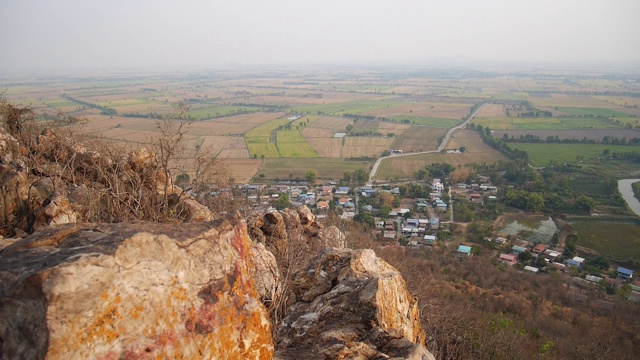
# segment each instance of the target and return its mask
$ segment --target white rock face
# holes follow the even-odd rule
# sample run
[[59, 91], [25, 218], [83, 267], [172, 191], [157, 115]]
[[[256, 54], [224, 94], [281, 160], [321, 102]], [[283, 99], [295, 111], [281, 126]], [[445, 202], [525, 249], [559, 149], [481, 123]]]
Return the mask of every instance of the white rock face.
[[274, 350], [269, 319], [254, 287], [250, 239], [247, 235], [245, 222], [235, 219], [206, 223], [176, 224], [139, 223], [129, 224], [69, 225], [47, 228], [0, 250], [0, 326], [2, 358], [46, 359], [139, 359], [162, 358], [207, 359], [226, 358], [249, 359], [270, 359]]
[[306, 269], [295, 276], [294, 290], [301, 301], [294, 304], [277, 333], [278, 359], [297, 359], [302, 357], [306, 359], [371, 358], [434, 359], [424, 346], [425, 333], [421, 327], [417, 300], [411, 297], [399, 272], [382, 260], [371, 250], [327, 249]]

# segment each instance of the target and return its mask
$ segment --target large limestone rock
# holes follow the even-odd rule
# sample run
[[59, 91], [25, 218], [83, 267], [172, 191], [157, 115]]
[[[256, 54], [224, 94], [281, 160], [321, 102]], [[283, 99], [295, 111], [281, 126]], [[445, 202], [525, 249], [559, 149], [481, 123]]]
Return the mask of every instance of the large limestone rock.
[[300, 301], [294, 304], [277, 333], [278, 352], [277, 357], [283, 359], [367, 359], [378, 358], [435, 359], [423, 346], [425, 335], [421, 327], [417, 300], [410, 295], [399, 272], [382, 260], [376, 257], [372, 250], [327, 249], [304, 271], [297, 274], [294, 280], [294, 291]]
[[35, 212], [35, 222], [33, 225], [34, 229], [39, 229], [51, 224], [57, 225], [62, 224], [76, 223], [80, 216], [78, 213], [73, 210], [69, 201], [66, 197], [56, 192], [53, 191], [43, 206]]
[[150, 223], [63, 225], [47, 228], [0, 250], [0, 359], [153, 359], [157, 358], [208, 359], [269, 359], [274, 355], [269, 319], [256, 291], [252, 278], [251, 246], [244, 221], [233, 218], [205, 223], [175, 224]]

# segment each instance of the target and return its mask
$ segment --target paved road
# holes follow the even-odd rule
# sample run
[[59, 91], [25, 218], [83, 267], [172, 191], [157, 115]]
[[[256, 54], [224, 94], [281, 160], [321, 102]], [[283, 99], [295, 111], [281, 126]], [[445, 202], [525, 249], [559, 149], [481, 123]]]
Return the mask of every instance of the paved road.
[[629, 207], [636, 215], [640, 216], [640, 202], [634, 195], [632, 187], [632, 184], [640, 181], [640, 179], [624, 179], [618, 181], [618, 185], [619, 191], [627, 203]]
[[388, 156], [378, 158], [373, 167], [370, 174], [368, 182], [369, 186], [371, 184], [381, 162], [385, 159], [394, 157], [409, 156], [432, 153], [438, 153], [444, 149], [449, 140], [451, 136], [456, 130], [464, 128], [476, 115], [487, 103], [483, 103], [471, 114], [467, 118], [467, 119], [458, 125], [450, 129], [445, 136], [437, 149], [429, 151], [408, 153], [398, 154], [392, 154]]

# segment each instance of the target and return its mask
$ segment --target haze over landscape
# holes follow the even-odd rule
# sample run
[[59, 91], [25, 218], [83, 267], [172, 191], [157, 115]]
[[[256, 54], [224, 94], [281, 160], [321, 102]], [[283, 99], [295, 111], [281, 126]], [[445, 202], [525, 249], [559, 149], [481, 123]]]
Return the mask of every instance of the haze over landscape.
[[426, 65], [477, 64], [482, 62], [580, 64], [611, 63], [638, 66], [640, 55], [640, 23], [635, 18], [640, 11], [640, 2], [632, 0], [609, 1], [577, 0], [510, 1], [506, 0], [472, 1], [325, 1], [303, 2], [287, 0], [226, 2], [193, 0], [183, 1], [92, 1], [70, 0], [53, 1], [30, 0], [24, 1], [11, 0], [0, 3], [0, 45], [4, 50], [0, 62], [0, 74], [40, 73], [44, 72], [226, 66], [354, 64], [377, 65]]
[[637, 359], [640, 340], [640, 51], [640, 0], [582, 0], [322, 1], [0, 0], [0, 269], [0, 358], [93, 359], [137, 358], [240, 359], [351, 359], [355, 358], [470, 359]]

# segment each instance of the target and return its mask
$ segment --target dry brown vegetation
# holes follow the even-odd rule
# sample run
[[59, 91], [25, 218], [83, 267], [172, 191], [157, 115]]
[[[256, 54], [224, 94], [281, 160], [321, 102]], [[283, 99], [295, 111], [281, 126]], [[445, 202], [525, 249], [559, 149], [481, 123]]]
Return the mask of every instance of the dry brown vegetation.
[[[482, 251], [475, 256], [461, 258], [454, 256], [452, 246], [421, 249], [398, 247], [382, 247], [369, 233], [358, 225], [343, 225], [343, 231], [349, 231], [348, 246], [355, 248], [374, 248], [377, 254], [401, 272], [412, 294], [418, 298], [421, 304], [422, 324], [427, 333], [427, 347], [438, 360], [477, 359], [636, 359], [640, 331], [639, 306], [616, 295], [608, 295], [596, 285], [583, 287], [571, 285], [571, 276], [558, 273], [542, 274], [531, 274], [497, 263], [489, 251]], [[461, 232], [454, 229], [454, 236], [463, 236]]]

